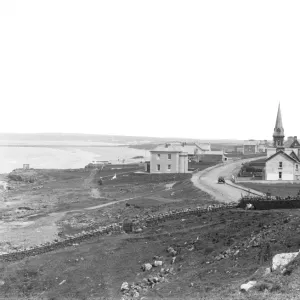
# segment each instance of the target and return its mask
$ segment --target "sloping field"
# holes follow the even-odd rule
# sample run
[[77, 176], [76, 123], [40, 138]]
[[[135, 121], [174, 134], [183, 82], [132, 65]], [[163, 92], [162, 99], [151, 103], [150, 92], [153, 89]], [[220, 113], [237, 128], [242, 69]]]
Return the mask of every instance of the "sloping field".
[[[297, 290], [300, 286], [296, 265], [288, 277], [274, 274], [269, 278], [262, 279], [260, 274], [254, 274], [259, 268], [269, 266], [272, 255], [282, 252], [293, 252], [299, 249], [300, 237], [294, 233], [299, 232], [299, 213], [295, 210], [291, 215], [284, 211], [271, 211], [265, 212], [236, 210], [232, 209], [188, 218], [168, 221], [145, 228], [144, 232], [139, 234], [126, 234], [98, 238], [60, 250], [14, 262], [0, 262], [2, 284], [0, 291], [0, 298], [19, 299], [121, 299], [122, 295], [120, 288], [123, 282], [134, 283], [139, 291], [138, 299], [205, 299], [290, 299], [298, 294]], [[251, 279], [255, 279], [259, 282], [268, 281], [267, 292], [258, 288], [247, 294], [240, 294], [238, 286]], [[162, 267], [154, 267], [149, 271], [142, 271], [141, 266], [145, 263], [152, 263], [155, 259], [163, 262]], [[148, 281], [159, 275], [160, 280], [153, 285]], [[166, 250], [171, 246], [176, 252], [174, 257]]]

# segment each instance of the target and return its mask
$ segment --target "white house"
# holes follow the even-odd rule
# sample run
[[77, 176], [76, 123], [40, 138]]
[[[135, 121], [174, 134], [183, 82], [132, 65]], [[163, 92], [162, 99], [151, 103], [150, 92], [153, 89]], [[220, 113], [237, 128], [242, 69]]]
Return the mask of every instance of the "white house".
[[289, 139], [284, 143], [284, 130], [282, 122], [281, 110], [279, 104], [278, 111], [275, 126], [273, 134], [273, 147], [267, 148], [267, 155], [266, 164], [264, 170], [264, 176], [265, 180], [300, 180], [300, 173], [299, 169], [300, 163], [300, 144], [298, 141], [296, 136], [287, 138]]
[[300, 180], [300, 161], [297, 155], [293, 152], [289, 155], [284, 152], [280, 150], [271, 156], [266, 159], [265, 172], [265, 180]]
[[184, 147], [176, 145], [166, 144], [165, 145], [157, 147], [150, 152], [151, 156], [150, 161], [150, 173], [188, 173], [188, 152], [185, 151]]

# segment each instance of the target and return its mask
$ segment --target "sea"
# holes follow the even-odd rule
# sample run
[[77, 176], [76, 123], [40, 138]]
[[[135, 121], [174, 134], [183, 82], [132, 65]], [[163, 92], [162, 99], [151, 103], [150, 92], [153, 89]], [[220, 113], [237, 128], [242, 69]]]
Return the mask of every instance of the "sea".
[[[8, 146], [10, 147], [2, 146], [0, 148], [0, 174], [8, 173], [15, 169], [23, 167], [23, 164], [29, 164], [30, 168], [49, 169], [83, 168], [89, 163], [95, 160], [105, 160], [114, 163], [122, 162], [123, 163], [128, 163], [144, 161], [149, 159], [150, 155], [149, 151], [145, 150], [131, 148], [124, 146], [104, 146], [95, 147], [81, 146], [59, 147], [52, 145], [47, 146], [43, 145], [43, 147], [37, 147], [39, 146], [32, 147], [28, 146], [24, 147], [16, 146]], [[133, 159], [137, 156], [143, 156], [143, 159]]]

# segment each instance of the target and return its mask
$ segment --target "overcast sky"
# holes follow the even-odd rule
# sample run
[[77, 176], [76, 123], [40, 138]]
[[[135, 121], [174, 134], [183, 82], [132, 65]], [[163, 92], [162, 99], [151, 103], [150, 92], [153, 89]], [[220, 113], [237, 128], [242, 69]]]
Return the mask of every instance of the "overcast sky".
[[279, 100], [282, 108], [283, 123], [286, 135], [300, 135], [299, 125], [300, 81], [300, 1], [242, 1], [227, 1], [125, 0], [118, 1], [110, 0], [35, 0], [0, 0], [0, 99], [1, 105], [0, 132], [58, 132], [135, 135], [166, 137], [207, 138], [272, 139]]

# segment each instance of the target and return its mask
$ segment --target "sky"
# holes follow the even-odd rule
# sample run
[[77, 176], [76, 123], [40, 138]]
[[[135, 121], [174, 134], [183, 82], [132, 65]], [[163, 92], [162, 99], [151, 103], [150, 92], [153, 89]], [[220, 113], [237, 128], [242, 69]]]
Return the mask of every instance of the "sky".
[[54, 132], [196, 138], [203, 139], [271, 139], [275, 123], [278, 105], [281, 104], [283, 123], [286, 136], [300, 135], [299, 125], [300, 81], [300, 1], [244, 1], [218, 0], [204, 1], [150, 0], [122, 1], [80, 0], [0, 0], [0, 132], [20, 133]]

